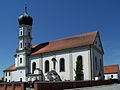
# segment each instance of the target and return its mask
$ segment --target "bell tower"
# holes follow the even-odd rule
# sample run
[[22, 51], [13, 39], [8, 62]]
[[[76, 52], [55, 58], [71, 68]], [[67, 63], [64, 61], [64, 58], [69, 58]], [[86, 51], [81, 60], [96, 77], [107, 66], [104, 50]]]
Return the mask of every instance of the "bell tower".
[[31, 16], [29, 16], [29, 14], [27, 12], [27, 7], [25, 7], [25, 13], [20, 16], [19, 16], [18, 20], [19, 24], [19, 28], [18, 43], [18, 48], [16, 49], [15, 60], [15, 65], [17, 73], [18, 76], [15, 77], [17, 77], [15, 81], [26, 81], [27, 79], [26, 75], [28, 74], [29, 70], [28, 64], [29, 62], [28, 56], [31, 52], [32, 44], [31, 46], [32, 36], [31, 38], [32, 26], [33, 20]]
[[31, 32], [32, 27], [28, 25], [20, 25], [19, 28], [19, 38], [18, 36], [19, 40], [19, 44], [18, 49], [19, 51], [23, 50], [27, 50], [28, 54], [31, 49], [31, 39], [32, 41]]
[[28, 15], [27, 11], [27, 7], [25, 7], [25, 13], [23, 15], [19, 16], [18, 20], [19, 24], [19, 29], [18, 44], [18, 48], [16, 50], [16, 67], [26, 67], [27, 65], [27, 55], [30, 54], [32, 46], [31, 44], [32, 36], [31, 38], [32, 26], [33, 20], [31, 16]]
[[31, 44], [32, 36], [31, 38], [32, 25], [33, 21], [32, 17], [28, 15], [27, 11], [27, 7], [25, 5], [25, 13], [19, 17], [18, 22], [19, 20], [19, 38], [18, 36], [19, 40], [19, 45], [18, 50], [27, 50], [28, 52], [28, 54], [31, 49]]

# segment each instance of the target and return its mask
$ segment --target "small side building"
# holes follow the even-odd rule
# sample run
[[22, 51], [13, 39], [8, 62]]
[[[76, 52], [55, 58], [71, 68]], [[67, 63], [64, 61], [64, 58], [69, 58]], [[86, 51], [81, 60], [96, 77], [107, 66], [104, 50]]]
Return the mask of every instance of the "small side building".
[[108, 66], [104, 66], [104, 76], [105, 80], [112, 79], [120, 79], [119, 65], [110, 65]]

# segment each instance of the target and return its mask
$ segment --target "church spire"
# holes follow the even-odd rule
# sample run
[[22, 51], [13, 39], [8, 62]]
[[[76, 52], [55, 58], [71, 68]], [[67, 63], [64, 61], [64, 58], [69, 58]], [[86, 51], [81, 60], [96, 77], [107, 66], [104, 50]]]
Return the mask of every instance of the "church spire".
[[27, 25], [33, 26], [32, 25], [33, 21], [32, 17], [28, 15], [27, 6], [27, 4], [25, 4], [24, 10], [24, 14], [20, 16], [19, 15], [18, 22], [19, 20], [19, 25], [24, 25], [22, 24]]
[[27, 4], [25, 4], [25, 13], [28, 14], [27, 11]]

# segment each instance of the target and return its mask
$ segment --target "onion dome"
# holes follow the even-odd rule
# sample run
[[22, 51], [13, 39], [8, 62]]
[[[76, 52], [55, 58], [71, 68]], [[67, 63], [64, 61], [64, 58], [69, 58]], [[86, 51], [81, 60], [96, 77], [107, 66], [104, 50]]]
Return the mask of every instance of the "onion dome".
[[19, 16], [18, 21], [20, 26], [21, 25], [28, 25], [32, 26], [33, 20], [31, 16], [30, 16], [26, 13], [22, 14], [24, 15]]

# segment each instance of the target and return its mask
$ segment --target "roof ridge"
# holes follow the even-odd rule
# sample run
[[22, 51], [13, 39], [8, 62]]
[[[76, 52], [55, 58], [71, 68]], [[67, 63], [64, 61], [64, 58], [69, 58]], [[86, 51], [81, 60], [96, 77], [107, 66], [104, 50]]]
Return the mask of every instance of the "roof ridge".
[[[96, 35], [99, 31], [98, 30], [96, 31], [87, 33], [83, 33], [81, 34], [68, 37], [55, 40], [49, 41], [48, 40], [49, 43], [52, 42], [58, 41], [70, 38], [75, 38], [73, 37], [81, 36], [90, 35], [96, 33]], [[32, 47], [35, 46], [40, 45], [38, 44], [34, 44], [36, 45], [32, 45]], [[46, 43], [48, 42], [42, 42], [44, 43], [39, 43], [41, 44]]]
[[117, 64], [113, 65], [107, 65], [103, 67], [110, 66], [120, 66]]
[[[69, 38], [71, 38], [79, 36], [84, 36], [90, 34], [97, 33], [99, 31], [93, 31], [95, 32], [83, 33], [81, 34], [68, 37], [59, 39], [57, 40], [52, 40], [54, 41], [63, 40]], [[52, 41], [51, 40], [51, 42], [52, 42]]]

